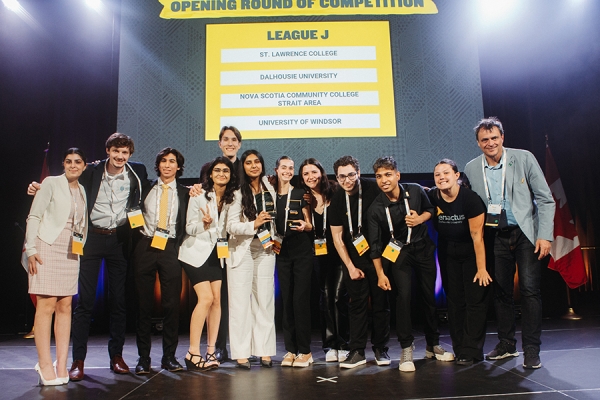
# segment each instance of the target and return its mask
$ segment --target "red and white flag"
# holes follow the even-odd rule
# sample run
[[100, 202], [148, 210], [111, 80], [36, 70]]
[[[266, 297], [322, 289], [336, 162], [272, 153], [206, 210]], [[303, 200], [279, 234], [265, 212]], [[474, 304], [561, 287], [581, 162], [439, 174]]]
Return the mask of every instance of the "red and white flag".
[[579, 240], [576, 229], [575, 224], [568, 206], [566, 197], [558, 171], [548, 145], [546, 145], [546, 160], [545, 177], [556, 203], [556, 210], [554, 220], [554, 240], [551, 247], [551, 259], [548, 266], [551, 269], [559, 272], [569, 287], [573, 289], [579, 287], [587, 282], [587, 276], [586, 272]]

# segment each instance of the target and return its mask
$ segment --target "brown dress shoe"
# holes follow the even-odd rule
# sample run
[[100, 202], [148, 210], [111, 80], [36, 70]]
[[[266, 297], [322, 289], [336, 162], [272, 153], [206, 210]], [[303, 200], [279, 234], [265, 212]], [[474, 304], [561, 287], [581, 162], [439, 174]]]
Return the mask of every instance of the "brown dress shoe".
[[83, 379], [84, 375], [84, 361], [82, 360], [74, 360], [71, 367], [69, 371], [69, 377], [71, 381], [79, 381]]
[[114, 373], [121, 374], [128, 374], [130, 371], [128, 366], [123, 359], [121, 355], [116, 355], [111, 359], [110, 364], [110, 368]]

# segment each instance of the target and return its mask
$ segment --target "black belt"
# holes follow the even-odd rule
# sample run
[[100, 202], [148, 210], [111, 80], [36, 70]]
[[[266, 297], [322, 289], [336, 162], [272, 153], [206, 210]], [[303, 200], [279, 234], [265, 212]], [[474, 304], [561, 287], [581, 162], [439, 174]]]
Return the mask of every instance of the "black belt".
[[501, 228], [497, 228], [495, 229], [499, 232], [507, 233], [505, 232], [510, 232], [520, 227], [517, 225], [511, 225], [513, 226], [508, 226]]
[[90, 232], [102, 235], [111, 235], [116, 234], [117, 230], [116, 228], [110, 229], [103, 228], [89, 227], [89, 230]]

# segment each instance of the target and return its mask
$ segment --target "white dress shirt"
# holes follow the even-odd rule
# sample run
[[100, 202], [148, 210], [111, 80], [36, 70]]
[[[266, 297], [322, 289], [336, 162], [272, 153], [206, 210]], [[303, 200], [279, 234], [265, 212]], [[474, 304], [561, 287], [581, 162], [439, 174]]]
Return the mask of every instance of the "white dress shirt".
[[[145, 225], [142, 232], [145, 236], [152, 237], [156, 230], [158, 223], [158, 213], [160, 200], [163, 189], [162, 187], [163, 183], [159, 177], [157, 182], [150, 191], [144, 201], [144, 215]], [[179, 206], [179, 199], [177, 193], [177, 183], [175, 179], [168, 184], [168, 199], [167, 228], [169, 232], [169, 238], [176, 238], [176, 224]]]

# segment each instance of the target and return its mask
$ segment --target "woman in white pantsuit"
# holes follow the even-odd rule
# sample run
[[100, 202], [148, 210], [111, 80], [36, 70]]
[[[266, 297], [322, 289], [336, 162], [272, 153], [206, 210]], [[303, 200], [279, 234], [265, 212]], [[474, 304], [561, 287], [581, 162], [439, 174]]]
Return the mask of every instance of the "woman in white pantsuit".
[[227, 223], [227, 231], [229, 235], [230, 259], [227, 264], [229, 303], [229, 330], [231, 357], [237, 361], [237, 367], [250, 369], [249, 357], [253, 355], [261, 357], [261, 366], [272, 367], [271, 356], [276, 354], [274, 311], [274, 282], [275, 256], [270, 246], [265, 249], [259, 237], [268, 245], [264, 235], [268, 232], [272, 236], [271, 215], [266, 211], [273, 211], [275, 192], [265, 177], [264, 160], [256, 150], [247, 150], [240, 158], [243, 168], [240, 180], [240, 188], [235, 194], [234, 201], [230, 208]]

